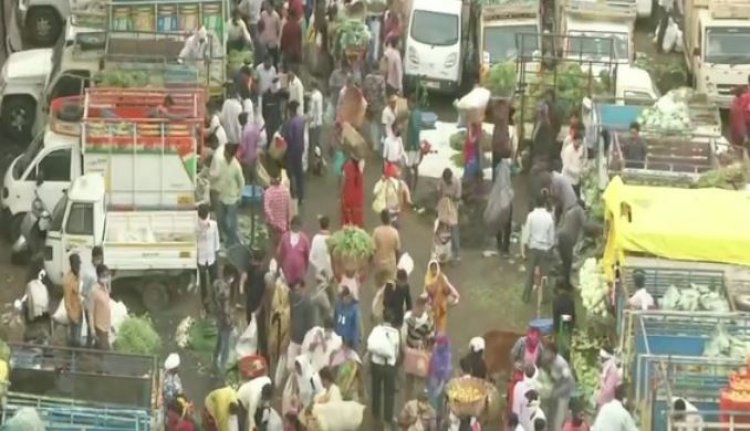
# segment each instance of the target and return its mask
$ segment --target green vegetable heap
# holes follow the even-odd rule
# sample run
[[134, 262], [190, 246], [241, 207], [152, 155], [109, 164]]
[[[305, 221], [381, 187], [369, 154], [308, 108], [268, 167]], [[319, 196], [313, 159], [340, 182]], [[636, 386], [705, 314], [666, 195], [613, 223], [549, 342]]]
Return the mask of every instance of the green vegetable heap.
[[159, 355], [162, 344], [162, 340], [154, 328], [151, 319], [146, 316], [139, 317], [135, 316], [130, 316], [120, 326], [114, 346], [116, 351], [124, 353], [151, 355]]
[[242, 66], [244, 64], [252, 64], [254, 57], [253, 52], [249, 50], [231, 50], [228, 55], [227, 62], [227, 70], [230, 77], [236, 73]]
[[359, 48], [366, 48], [369, 43], [371, 36], [367, 27], [362, 21], [355, 19], [349, 19], [342, 22], [338, 27], [338, 32], [340, 48], [344, 50]]
[[332, 254], [344, 257], [349, 257], [357, 259], [368, 259], [374, 254], [375, 248], [374, 242], [368, 233], [361, 229], [355, 226], [347, 225], [332, 235], [328, 240], [328, 246]]
[[188, 349], [199, 352], [212, 352], [216, 344], [216, 340], [218, 332], [216, 325], [212, 320], [200, 319], [193, 322], [188, 331]]
[[514, 94], [516, 89], [517, 81], [516, 63], [508, 60], [507, 62], [495, 64], [490, 70], [489, 75], [483, 85], [490, 90], [493, 95], [508, 97]]

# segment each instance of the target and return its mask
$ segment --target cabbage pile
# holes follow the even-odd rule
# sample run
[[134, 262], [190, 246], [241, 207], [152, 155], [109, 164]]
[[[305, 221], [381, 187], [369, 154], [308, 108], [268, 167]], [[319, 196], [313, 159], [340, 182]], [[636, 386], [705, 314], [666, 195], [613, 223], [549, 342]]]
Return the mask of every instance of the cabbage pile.
[[729, 312], [730, 308], [727, 300], [721, 293], [706, 286], [691, 284], [687, 287], [679, 289], [673, 285], [668, 288], [661, 301], [661, 306], [663, 310], [684, 311], [688, 311], [692, 312], [696, 311], [709, 312]]
[[688, 104], [680, 92], [672, 91], [658, 99], [652, 107], [644, 109], [638, 119], [638, 122], [643, 130], [661, 133], [675, 133], [684, 134], [689, 133], [691, 124]]
[[713, 357], [734, 359], [745, 360], [750, 353], [750, 343], [736, 336], [729, 334], [724, 325], [720, 323], [711, 337], [705, 344], [703, 355], [707, 357]]
[[579, 272], [579, 287], [583, 305], [588, 313], [598, 316], [607, 316], [607, 305], [608, 287], [600, 267], [595, 258], [592, 257], [585, 260]]

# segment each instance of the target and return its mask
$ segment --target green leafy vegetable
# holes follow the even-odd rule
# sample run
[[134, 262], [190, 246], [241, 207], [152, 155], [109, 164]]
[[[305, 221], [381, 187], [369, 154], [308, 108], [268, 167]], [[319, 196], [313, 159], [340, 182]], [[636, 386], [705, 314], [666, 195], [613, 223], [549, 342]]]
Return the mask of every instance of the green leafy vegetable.
[[125, 353], [151, 355], [158, 355], [162, 345], [162, 340], [154, 328], [151, 319], [146, 316], [130, 316], [120, 326], [114, 346], [116, 351]]
[[230, 50], [227, 59], [227, 71], [230, 76], [232, 76], [245, 64], [252, 64], [254, 57], [254, 53], [250, 50]]
[[213, 320], [203, 319], [198, 319], [193, 322], [188, 331], [188, 343], [187, 347], [191, 350], [202, 352], [212, 352], [216, 345], [216, 341], [218, 332], [215, 322]]
[[371, 36], [367, 27], [361, 20], [355, 19], [349, 19], [340, 23], [337, 29], [338, 31], [339, 41], [340, 47], [344, 50], [355, 48], [365, 48], [369, 43]]
[[333, 234], [328, 240], [328, 246], [332, 254], [359, 259], [366, 259], [372, 256], [375, 250], [375, 245], [373, 240], [367, 232], [355, 226], [347, 225]]
[[489, 75], [483, 85], [490, 90], [493, 96], [498, 96], [509, 97], [516, 91], [517, 79], [516, 64], [510, 60], [506, 62], [497, 64], [491, 67]]
[[735, 190], [743, 186], [746, 182], [746, 171], [740, 163], [731, 165], [708, 171], [701, 175], [696, 184], [697, 187], [702, 188], [720, 188], [724, 189]]

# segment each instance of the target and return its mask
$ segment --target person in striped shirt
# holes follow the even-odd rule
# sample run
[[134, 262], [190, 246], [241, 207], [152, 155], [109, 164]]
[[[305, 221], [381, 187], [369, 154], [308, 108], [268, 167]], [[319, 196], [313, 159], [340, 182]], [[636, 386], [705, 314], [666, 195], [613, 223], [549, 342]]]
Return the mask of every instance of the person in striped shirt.
[[[414, 349], [429, 349], [434, 338], [435, 332], [434, 322], [426, 310], [428, 299], [423, 293], [415, 302], [412, 309], [404, 314], [404, 322], [402, 328], [402, 338], [405, 342], [406, 347]], [[406, 399], [412, 399], [417, 385], [421, 388], [424, 384], [424, 379], [407, 373], [406, 376], [406, 391], [405, 395]]]
[[291, 195], [289, 189], [281, 183], [280, 173], [277, 171], [272, 174], [270, 185], [264, 194], [264, 213], [267, 224], [272, 246], [275, 250], [282, 235], [288, 231], [290, 227], [290, 221], [292, 217], [292, 210]]

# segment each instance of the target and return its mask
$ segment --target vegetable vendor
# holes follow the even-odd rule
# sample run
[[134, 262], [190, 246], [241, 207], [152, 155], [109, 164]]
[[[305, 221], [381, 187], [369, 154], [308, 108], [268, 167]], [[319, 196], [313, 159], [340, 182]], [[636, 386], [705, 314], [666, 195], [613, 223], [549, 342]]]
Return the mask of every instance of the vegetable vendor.
[[179, 397], [183, 395], [183, 388], [180, 376], [179, 377], [180, 356], [176, 353], [170, 353], [167, 357], [164, 363], [163, 394], [163, 406], [169, 406], [176, 402]]
[[409, 401], [405, 404], [398, 417], [398, 423], [401, 428], [406, 431], [435, 431], [438, 429], [437, 424], [437, 413], [433, 407], [428, 403], [429, 399], [427, 391], [423, 391], [416, 398]]
[[262, 422], [264, 411], [269, 408], [273, 398], [273, 384], [270, 378], [266, 376], [262, 376], [251, 380], [243, 384], [237, 391], [237, 399], [244, 414], [240, 415], [240, 430], [252, 430]]
[[226, 431], [239, 430], [238, 416], [240, 411], [236, 393], [234, 389], [228, 386], [224, 386], [214, 390], [208, 394], [204, 402], [203, 419], [204, 431]]
[[628, 306], [637, 310], [646, 310], [654, 308], [656, 305], [655, 300], [651, 294], [645, 289], [645, 274], [642, 270], [638, 269], [633, 272], [633, 280], [636, 290], [628, 300]]

